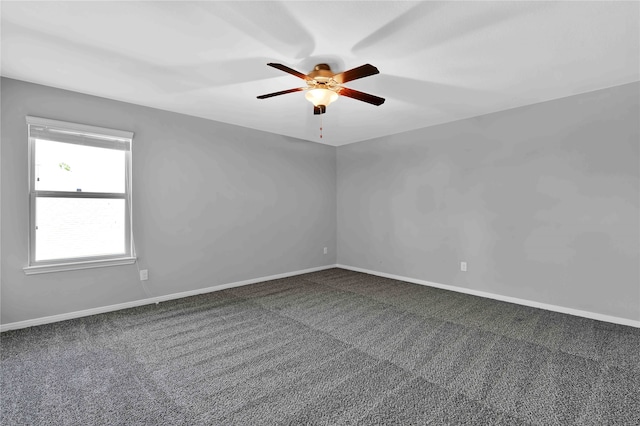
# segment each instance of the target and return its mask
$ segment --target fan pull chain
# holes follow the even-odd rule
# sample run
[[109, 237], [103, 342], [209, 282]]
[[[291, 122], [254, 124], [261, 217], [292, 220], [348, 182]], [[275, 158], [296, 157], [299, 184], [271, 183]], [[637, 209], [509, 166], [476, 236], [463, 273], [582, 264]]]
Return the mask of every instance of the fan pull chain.
[[323, 129], [322, 114], [318, 115], [320, 116], [320, 139], [324, 138], [323, 137], [323, 132], [322, 134]]

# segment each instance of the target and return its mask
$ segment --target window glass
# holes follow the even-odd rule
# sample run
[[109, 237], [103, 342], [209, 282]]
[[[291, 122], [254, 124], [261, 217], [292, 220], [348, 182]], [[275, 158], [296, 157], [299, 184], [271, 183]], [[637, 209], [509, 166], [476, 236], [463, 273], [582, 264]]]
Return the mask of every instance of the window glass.
[[69, 258], [77, 258], [126, 253], [125, 229], [126, 223], [125, 199], [62, 198], [48, 197], [36, 197], [35, 261], [39, 261]]
[[125, 151], [67, 143], [35, 139], [35, 190], [42, 191], [125, 193]]

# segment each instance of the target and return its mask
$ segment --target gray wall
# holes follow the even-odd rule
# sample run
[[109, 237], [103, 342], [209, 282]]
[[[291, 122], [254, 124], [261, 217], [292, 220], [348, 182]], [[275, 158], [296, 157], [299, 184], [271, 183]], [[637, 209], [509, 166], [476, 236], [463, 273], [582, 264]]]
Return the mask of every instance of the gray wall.
[[[336, 263], [336, 148], [178, 114], [3, 78], [1, 112], [1, 323], [7, 323], [122, 303], [146, 298], [139, 281], [135, 265], [25, 276], [22, 269], [27, 263], [28, 204], [26, 115], [62, 120], [135, 132], [133, 155], [134, 230], [141, 269], [149, 269], [150, 280], [146, 283], [153, 297]], [[323, 255], [323, 247], [328, 247], [329, 254]]]
[[[639, 194], [639, 83], [635, 83], [350, 145], [338, 147], [338, 263], [428, 281], [635, 320], [640, 319]], [[460, 272], [459, 261], [468, 261], [468, 273]]]
[[[2, 78], [1, 185], [1, 320], [2, 324], [138, 300], [145, 298], [135, 265], [26, 276], [28, 212], [26, 115], [30, 115], [134, 131], [134, 220], [140, 267], [150, 270], [149, 291], [158, 296], [336, 263], [629, 319], [640, 320], [639, 191], [639, 157], [638, 102], [640, 86], [636, 83], [346, 146], [335, 148], [173, 113]], [[459, 272], [459, 260], [469, 261], [469, 272]]]

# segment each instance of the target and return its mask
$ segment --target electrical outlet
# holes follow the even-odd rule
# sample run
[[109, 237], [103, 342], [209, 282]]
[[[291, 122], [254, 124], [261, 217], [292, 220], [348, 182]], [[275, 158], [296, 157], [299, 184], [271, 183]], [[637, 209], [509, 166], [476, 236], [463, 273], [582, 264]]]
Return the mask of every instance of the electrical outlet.
[[460, 270], [464, 272], [468, 271], [467, 270], [467, 262], [462, 261], [461, 263], [460, 261]]
[[327, 254], [328, 252], [328, 251], [327, 247], [324, 247], [324, 254]]
[[143, 281], [148, 280], [148, 270], [144, 269], [146, 270], [140, 270], [140, 280]]

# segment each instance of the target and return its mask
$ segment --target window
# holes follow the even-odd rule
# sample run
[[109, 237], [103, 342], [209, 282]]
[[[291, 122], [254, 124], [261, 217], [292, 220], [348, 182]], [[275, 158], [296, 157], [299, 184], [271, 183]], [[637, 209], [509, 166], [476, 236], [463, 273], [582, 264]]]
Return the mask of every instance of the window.
[[135, 259], [132, 234], [131, 213], [131, 146], [133, 133], [27, 116], [29, 139], [29, 186], [30, 194], [29, 265], [23, 269], [28, 274], [133, 263]]

